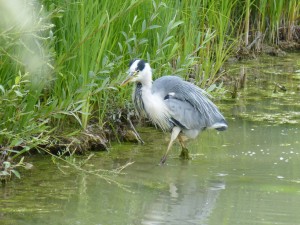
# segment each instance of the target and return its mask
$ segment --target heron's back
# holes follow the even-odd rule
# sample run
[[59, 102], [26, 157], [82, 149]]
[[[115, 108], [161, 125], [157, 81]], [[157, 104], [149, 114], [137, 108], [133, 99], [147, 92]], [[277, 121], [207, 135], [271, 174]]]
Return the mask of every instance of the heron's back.
[[225, 119], [218, 109], [216, 105], [208, 98], [206, 92], [192, 83], [184, 81], [180, 78], [175, 76], [164, 76], [154, 81], [152, 88], [152, 92], [161, 96], [165, 101], [169, 108], [172, 113], [172, 118], [170, 118], [170, 121], [184, 130], [197, 130], [198, 132], [207, 128], [211, 128], [216, 129], [220, 131], [227, 129], [227, 123]]

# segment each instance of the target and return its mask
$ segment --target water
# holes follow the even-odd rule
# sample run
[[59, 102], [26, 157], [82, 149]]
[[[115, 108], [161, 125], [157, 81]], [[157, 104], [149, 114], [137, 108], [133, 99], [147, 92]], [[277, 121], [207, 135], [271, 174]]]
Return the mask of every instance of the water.
[[[113, 144], [109, 152], [99, 153], [86, 164], [86, 169], [115, 169], [129, 162], [135, 162], [123, 170], [121, 174], [112, 178], [126, 186], [120, 187], [97, 177], [62, 167], [63, 173], [44, 156], [35, 156], [30, 159], [36, 167], [30, 171], [21, 171], [24, 176], [21, 180], [15, 179], [0, 189], [0, 220], [2, 225], [21, 224], [132, 224], [236, 224], [300, 224], [300, 137], [299, 117], [300, 92], [296, 90], [300, 77], [295, 71], [300, 68], [297, 54], [290, 54], [284, 58], [269, 58], [230, 66], [238, 74], [243, 65], [248, 75], [246, 88], [240, 92], [238, 100], [228, 101], [220, 105], [229, 121], [229, 129], [225, 132], [208, 131], [203, 133], [198, 139], [190, 141], [188, 144], [193, 160], [183, 161], [178, 159], [180, 148], [176, 143], [165, 166], [158, 166], [158, 162], [166, 149], [169, 135], [151, 128], [139, 128], [140, 134], [147, 144], [141, 145], [125, 143], [121, 144]], [[274, 81], [286, 86], [289, 91], [273, 93]]]

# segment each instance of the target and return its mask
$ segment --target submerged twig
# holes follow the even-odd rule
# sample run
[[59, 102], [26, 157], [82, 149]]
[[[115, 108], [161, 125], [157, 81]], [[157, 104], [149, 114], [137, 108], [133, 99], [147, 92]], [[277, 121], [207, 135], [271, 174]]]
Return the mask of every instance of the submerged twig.
[[122, 171], [126, 168], [134, 163], [135, 162], [129, 162], [124, 165], [117, 168], [113, 170], [115, 173], [120, 174], [121, 172]]
[[277, 91], [277, 87], [282, 91], [286, 92], [287, 90], [285, 86], [278, 84], [280, 83], [274, 82], [275, 85], [273, 93], [276, 93]]
[[[96, 176], [104, 180], [108, 183], [110, 184], [114, 184], [126, 191], [131, 192], [132, 192], [127, 185], [125, 185], [113, 179], [107, 175], [97, 173], [100, 171], [96, 170], [88, 170], [84, 169], [81, 167], [82, 165], [79, 166], [74, 163], [72, 163], [67, 160], [53, 154], [50, 151], [46, 150], [44, 151], [56, 159], [60, 160], [69, 165], [75, 169], [84, 173]], [[133, 164], [135, 162], [130, 162], [132, 163], [128, 163], [120, 167], [115, 170], [109, 171], [108, 169], [107, 171], [103, 170], [103, 171], [108, 172], [114, 174], [120, 174], [121, 171], [127, 167]], [[60, 170], [64, 173], [59, 166], [58, 165], [59, 170]], [[54, 162], [55, 161], [52, 161], [56, 164], [58, 164]]]

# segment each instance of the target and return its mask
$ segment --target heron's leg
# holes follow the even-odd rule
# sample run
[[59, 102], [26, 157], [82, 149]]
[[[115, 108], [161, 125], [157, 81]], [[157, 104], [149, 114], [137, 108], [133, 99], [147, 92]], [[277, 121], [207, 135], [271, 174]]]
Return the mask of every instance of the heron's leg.
[[179, 133], [178, 138], [178, 139], [182, 148], [182, 150], [180, 156], [181, 159], [190, 159], [189, 155], [189, 151], [188, 150], [184, 144], [183, 138]]
[[172, 130], [171, 139], [168, 146], [166, 153], [164, 155], [161, 160], [161, 164], [164, 164], [167, 158], [168, 153], [171, 148], [174, 141], [175, 141], [181, 130], [179, 127], [174, 127]]

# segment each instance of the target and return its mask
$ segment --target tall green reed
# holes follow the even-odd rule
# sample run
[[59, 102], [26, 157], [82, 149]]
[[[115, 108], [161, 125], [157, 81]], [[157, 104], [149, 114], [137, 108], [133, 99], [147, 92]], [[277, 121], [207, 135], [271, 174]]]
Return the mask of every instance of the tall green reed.
[[[265, 43], [278, 45], [280, 41], [293, 41], [296, 36], [296, 28], [300, 21], [297, 21], [297, 17], [300, 12], [300, 2], [296, 0], [287, 1], [281, 0], [265, 0], [267, 1], [254, 0], [250, 8], [251, 12], [250, 17], [251, 30], [252, 36], [252, 41], [258, 35], [257, 32], [262, 36], [260, 43], [264, 41]], [[258, 50], [261, 50], [261, 44], [260, 47]]]
[[[82, 127], [86, 128], [90, 117], [92, 117], [96, 106], [102, 108], [104, 112], [106, 108], [107, 96], [106, 91], [112, 90], [112, 88], [99, 90], [103, 83], [109, 87], [111, 80], [115, 79], [115, 75], [108, 76], [115, 71], [113, 71], [116, 64], [115, 60], [122, 60], [113, 53], [118, 45], [118, 39], [121, 35], [121, 31], [116, 26], [122, 28], [126, 24], [122, 18], [132, 9], [143, 1], [127, 1], [115, 5], [115, 2], [107, 1], [100, 3], [92, 1], [81, 1], [72, 3], [67, 1], [50, 1], [56, 3], [55, 7], [63, 9], [63, 17], [58, 18], [54, 21], [58, 29], [54, 33], [57, 39], [62, 41], [56, 44], [56, 51], [58, 55], [58, 63], [61, 68], [56, 83], [60, 85], [55, 86], [54, 96], [59, 99], [60, 104], [69, 104], [68, 98], [78, 103], [78, 109], [76, 114], [76, 118], [80, 118], [79, 122]], [[96, 101], [93, 95], [96, 91], [97, 94]], [[62, 92], [66, 98], [60, 98]]]
[[285, 39], [288, 41], [292, 41], [295, 35], [296, 23], [297, 20], [299, 20], [300, 6], [300, 2], [296, 0], [286, 1], [286, 5], [283, 9], [283, 15], [285, 15], [282, 20], [283, 21], [284, 33]]
[[186, 63], [188, 64], [188, 71], [184, 71], [186, 75], [194, 77], [197, 83], [203, 86], [207, 86], [212, 84], [218, 76], [219, 70], [233, 49], [235, 42], [233, 38], [234, 27], [236, 26], [235, 22], [230, 17], [236, 3], [235, 1], [225, 1], [219, 2], [206, 0], [208, 1], [201, 1], [183, 2], [182, 7], [181, 14], [184, 22], [183, 26], [184, 28], [180, 38], [183, 40], [181, 47], [180, 55], [184, 57], [183, 59], [184, 63], [181, 67]]

